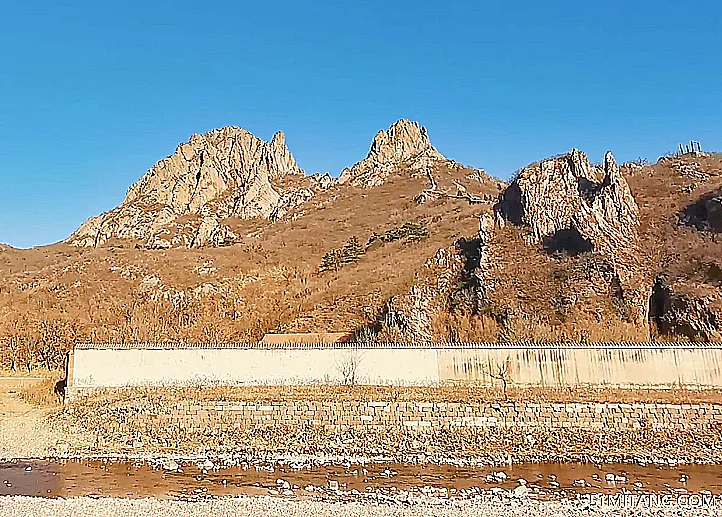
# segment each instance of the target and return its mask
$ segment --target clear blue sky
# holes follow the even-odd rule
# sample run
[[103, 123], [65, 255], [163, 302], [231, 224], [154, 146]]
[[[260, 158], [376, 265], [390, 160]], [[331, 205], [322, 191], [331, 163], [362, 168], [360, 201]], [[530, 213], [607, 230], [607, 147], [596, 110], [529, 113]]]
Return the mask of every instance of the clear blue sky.
[[596, 161], [610, 148], [620, 161], [641, 157], [654, 160], [687, 139], [700, 140], [705, 148], [722, 149], [722, 1], [681, 2], [665, 0], [521, 1], [329, 1], [100, 2], [0, 1], [0, 240], [22, 248], [62, 240], [88, 217], [118, 205], [130, 184], [192, 134], [227, 125], [239, 125], [267, 140], [280, 128], [303, 169], [335, 174], [365, 156], [374, 133], [404, 116], [428, 127], [433, 143], [445, 155], [503, 178], [529, 162], [578, 147]]

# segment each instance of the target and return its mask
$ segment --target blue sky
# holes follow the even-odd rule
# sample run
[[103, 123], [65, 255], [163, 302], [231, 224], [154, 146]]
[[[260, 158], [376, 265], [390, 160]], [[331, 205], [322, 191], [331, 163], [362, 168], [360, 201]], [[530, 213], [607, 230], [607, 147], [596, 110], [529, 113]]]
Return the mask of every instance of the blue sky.
[[37, 0], [33, 2], [0, 1], [0, 241], [21, 247], [50, 243], [66, 237], [88, 217], [117, 206], [131, 184], [190, 135], [226, 125], [238, 125], [267, 140], [280, 128], [301, 166], [309, 172], [338, 172], [364, 157], [375, 133], [403, 116], [427, 125], [433, 143], [445, 155], [503, 178], [532, 161], [578, 147], [596, 161], [610, 148], [620, 161], [641, 157], [655, 160], [682, 141], [700, 140], [705, 148], [722, 150], [722, 1], [675, 2], [666, 0], [588, 1], [415, 1], [213, 2], [67, 2]]

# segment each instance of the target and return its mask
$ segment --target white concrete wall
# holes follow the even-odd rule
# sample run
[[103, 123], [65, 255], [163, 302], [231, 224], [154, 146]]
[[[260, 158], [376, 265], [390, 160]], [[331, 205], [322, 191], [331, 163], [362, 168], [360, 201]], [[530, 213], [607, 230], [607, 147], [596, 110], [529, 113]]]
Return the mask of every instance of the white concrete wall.
[[440, 379], [445, 380], [474, 381], [492, 385], [494, 381], [488, 372], [497, 373], [500, 365], [508, 363], [509, 378], [518, 386], [607, 386], [630, 387], [666, 387], [681, 386], [722, 387], [722, 348], [639, 348], [635, 349], [579, 347], [575, 348], [529, 348], [465, 350], [440, 350]]
[[348, 371], [351, 363], [356, 361], [355, 382], [365, 384], [418, 385], [439, 383], [437, 351], [430, 349], [366, 349], [362, 350], [342, 349], [294, 349], [288, 350], [230, 349], [199, 349], [153, 350], [131, 349], [120, 350], [78, 349], [74, 351], [71, 386], [76, 388], [116, 387], [147, 385], [178, 385], [198, 383], [232, 385], [335, 383], [342, 383], [344, 370]]
[[635, 349], [582, 347], [576, 348], [510, 347], [465, 349], [420, 348], [377, 348], [261, 349], [257, 348], [177, 349], [75, 349], [69, 370], [69, 386], [75, 389], [153, 385], [213, 384], [218, 385], [280, 385], [326, 383], [342, 383], [344, 370], [355, 360], [355, 382], [361, 384], [396, 385], [428, 385], [446, 382], [468, 382], [484, 385], [500, 385], [489, 373], [497, 373], [500, 365], [508, 364], [508, 378], [514, 386], [571, 386], [672, 387], [677, 386], [722, 388], [722, 348], [639, 348]]

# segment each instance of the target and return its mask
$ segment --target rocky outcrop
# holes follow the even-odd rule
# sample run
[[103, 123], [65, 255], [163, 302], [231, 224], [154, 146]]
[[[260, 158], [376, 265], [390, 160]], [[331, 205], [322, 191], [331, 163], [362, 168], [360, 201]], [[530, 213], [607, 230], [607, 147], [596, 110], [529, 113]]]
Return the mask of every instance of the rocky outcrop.
[[462, 239], [452, 248], [440, 248], [435, 256], [427, 260], [419, 279], [404, 296], [391, 298], [387, 303], [375, 329], [380, 332], [386, 327], [396, 329], [406, 338], [416, 341], [432, 341], [434, 337], [433, 321], [435, 316], [450, 310], [450, 304], [454, 298], [454, 290], [459, 288], [459, 284], [468, 284], [470, 279], [474, 280], [473, 297], [486, 298], [493, 287], [489, 274], [491, 255], [491, 242], [494, 230], [493, 218], [485, 214], [480, 217], [478, 237], [469, 241]]
[[407, 167], [413, 169], [418, 169], [436, 161], [446, 161], [445, 157], [432, 146], [426, 130], [417, 123], [406, 119], [402, 119], [393, 124], [388, 130], [382, 130], [378, 132], [374, 139], [367, 157], [350, 168], [344, 170], [338, 180], [340, 184], [348, 184], [359, 187], [368, 188], [383, 184], [391, 173], [400, 167]]
[[[638, 207], [611, 153], [606, 154], [603, 167], [592, 166], [584, 153], [574, 149], [569, 154], [552, 158], [530, 165], [519, 172], [505, 191], [501, 202], [497, 208], [509, 222], [530, 227], [533, 240], [544, 243], [553, 248], [566, 243], [572, 232], [579, 233], [578, 245], [583, 246], [584, 241], [598, 252], [615, 254], [619, 249], [635, 245], [637, 236], [638, 220]], [[565, 251], [578, 251], [570, 248]]]
[[[228, 217], [251, 218], [278, 218], [291, 208], [313, 196], [313, 186], [329, 182], [324, 179], [308, 180], [308, 187], [280, 188], [278, 182], [288, 176], [306, 177], [285, 143], [284, 133], [277, 132], [270, 142], [265, 142], [243, 129], [236, 127], [226, 127], [200, 135], [193, 135], [189, 142], [179, 145], [174, 154], [158, 163], [130, 188], [122, 204], [115, 209], [88, 220], [67, 240], [74, 246], [100, 246], [112, 238], [138, 240], [151, 247], [219, 245], [234, 240], [233, 232], [220, 222]], [[194, 223], [178, 223], [178, 218], [190, 215], [197, 216]]]
[[715, 341], [722, 341], [722, 292], [717, 288], [710, 288], [704, 289], [696, 286], [704, 292], [691, 292], [689, 284], [682, 282], [675, 282], [662, 277], [656, 280], [650, 301], [650, 318], [655, 322], [658, 332], [663, 335], [683, 336], [692, 340]]
[[646, 299], [648, 293], [638, 260], [639, 226], [639, 210], [629, 187], [611, 153], [607, 152], [602, 166], [592, 166], [585, 154], [575, 149], [568, 154], [547, 159], [522, 169], [504, 192], [496, 208], [499, 222], [506, 221], [529, 228], [529, 241], [542, 243], [548, 252], [578, 253], [595, 252], [609, 259], [615, 266], [615, 271], [629, 307], [631, 320], [646, 322], [648, 306]]
[[722, 189], [717, 189], [704, 195], [697, 200], [686, 207], [679, 216], [680, 223], [686, 225], [694, 227], [700, 231], [717, 234], [722, 233]]

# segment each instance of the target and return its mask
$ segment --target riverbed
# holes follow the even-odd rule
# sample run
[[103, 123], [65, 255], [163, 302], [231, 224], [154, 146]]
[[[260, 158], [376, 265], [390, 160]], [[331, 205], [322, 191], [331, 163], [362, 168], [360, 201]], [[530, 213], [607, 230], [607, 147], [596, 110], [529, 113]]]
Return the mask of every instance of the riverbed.
[[534, 496], [543, 499], [566, 497], [587, 493], [703, 493], [722, 494], [722, 467], [718, 465], [687, 465], [675, 467], [657, 465], [570, 463], [532, 463], [503, 467], [458, 467], [446, 465], [417, 465], [386, 463], [309, 465], [293, 468], [287, 465], [257, 462], [226, 466], [214, 464], [208, 460], [182, 461], [171, 460], [152, 462], [105, 459], [90, 460], [17, 460], [0, 464], [0, 495], [38, 496], [47, 498], [104, 497], [175, 499], [195, 499], [217, 497], [269, 495], [280, 497], [301, 498], [347, 494], [391, 493], [397, 491], [433, 493], [443, 497], [456, 498], [469, 496], [495, 487], [510, 491], [522, 485]]

